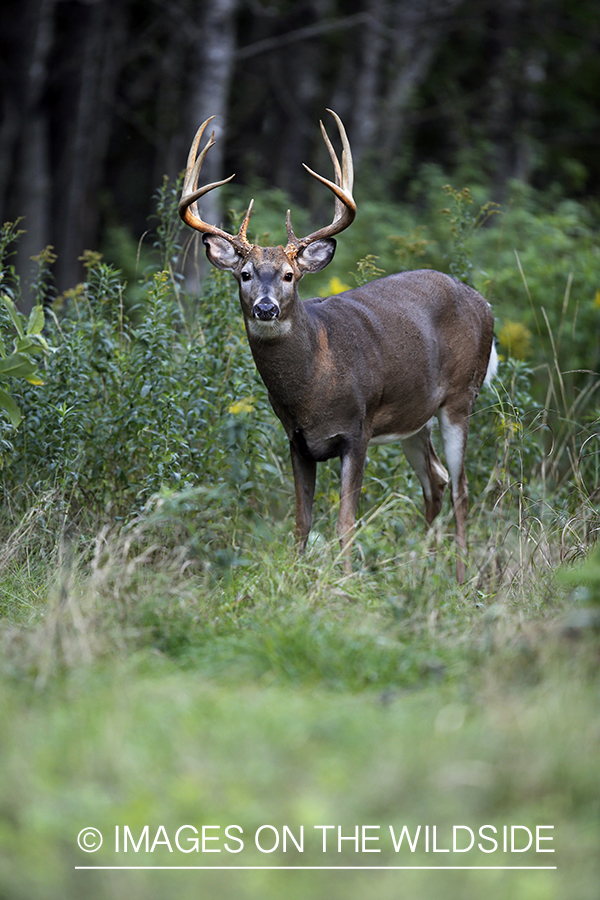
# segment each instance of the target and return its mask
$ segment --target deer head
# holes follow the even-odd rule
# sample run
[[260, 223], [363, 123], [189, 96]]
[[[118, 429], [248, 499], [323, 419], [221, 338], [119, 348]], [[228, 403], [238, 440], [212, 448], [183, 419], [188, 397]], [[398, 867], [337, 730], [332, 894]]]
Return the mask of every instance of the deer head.
[[202, 233], [208, 259], [217, 268], [231, 271], [237, 280], [243, 312], [250, 331], [260, 332], [263, 337], [282, 332], [297, 299], [297, 285], [305, 273], [321, 271], [332, 260], [336, 246], [333, 236], [350, 226], [356, 214], [356, 205], [352, 196], [353, 178], [352, 156], [344, 126], [337, 114], [328, 109], [336, 121], [343, 147], [341, 166], [322, 122], [321, 131], [334, 167], [335, 183], [304, 166], [310, 174], [329, 188], [335, 196], [334, 218], [330, 224], [302, 238], [298, 238], [293, 231], [289, 209], [286, 220], [288, 245], [264, 248], [251, 243], [246, 236], [253, 205], [251, 201], [236, 236], [202, 220], [198, 210], [198, 200], [208, 192], [229, 182], [235, 176], [197, 188], [199, 174], [207, 153], [214, 144], [214, 131], [199, 154], [198, 150], [204, 131], [214, 116], [206, 120], [198, 129], [190, 150], [179, 209], [180, 216], [189, 226]]

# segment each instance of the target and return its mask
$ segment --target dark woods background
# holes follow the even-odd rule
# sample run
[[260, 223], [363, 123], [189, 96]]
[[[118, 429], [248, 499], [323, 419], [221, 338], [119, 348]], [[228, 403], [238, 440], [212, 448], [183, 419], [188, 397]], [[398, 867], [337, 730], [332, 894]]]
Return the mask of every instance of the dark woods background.
[[347, 125], [358, 170], [358, 197], [405, 198], [408, 183], [423, 163], [434, 162], [468, 181], [486, 181], [494, 198], [501, 201], [508, 180], [517, 177], [543, 189], [556, 184], [568, 195], [597, 200], [600, 188], [600, 9], [595, 0], [292, 0], [4, 0], [1, 15], [0, 221], [23, 216], [19, 269], [26, 275], [30, 257], [50, 243], [57, 252], [56, 287], [62, 291], [81, 279], [79, 256], [85, 248], [105, 246], [110, 227], [123, 226], [136, 239], [146, 230], [153, 205], [152, 196], [165, 174], [175, 178], [183, 167], [191, 137], [200, 121], [214, 113], [218, 142], [206, 167], [207, 181], [236, 171], [236, 185], [275, 185], [290, 194], [294, 202], [330, 216], [328, 201], [303, 173], [302, 161], [329, 173], [317, 125], [328, 105], [340, 113]]

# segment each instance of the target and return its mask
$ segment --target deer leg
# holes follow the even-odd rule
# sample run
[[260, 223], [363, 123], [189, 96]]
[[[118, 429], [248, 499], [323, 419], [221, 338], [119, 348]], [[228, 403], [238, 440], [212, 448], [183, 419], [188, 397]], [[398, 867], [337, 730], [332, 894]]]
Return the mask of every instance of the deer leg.
[[431, 422], [428, 422], [418, 433], [402, 440], [402, 445], [406, 458], [418, 477], [422, 487], [425, 504], [425, 516], [427, 523], [431, 525], [441, 510], [444, 492], [449, 479], [449, 475], [436, 454], [430, 438], [431, 430]]
[[311, 527], [313, 502], [315, 489], [317, 463], [313, 460], [308, 460], [300, 455], [292, 443], [290, 444], [291, 458], [295, 489], [295, 537], [300, 552], [305, 551]]
[[363, 447], [354, 446], [345, 450], [341, 454], [341, 476], [340, 507], [337, 525], [337, 532], [343, 556], [343, 573], [349, 576], [352, 572], [351, 543], [355, 530], [356, 513], [358, 506], [366, 461], [367, 449], [366, 441]]
[[439, 419], [443, 442], [446, 461], [450, 473], [453, 509], [455, 521], [457, 554], [456, 563], [457, 580], [460, 585], [464, 582], [466, 570], [466, 523], [468, 511], [468, 486], [464, 462], [469, 423], [469, 414], [462, 411], [449, 410], [444, 406], [439, 412]]

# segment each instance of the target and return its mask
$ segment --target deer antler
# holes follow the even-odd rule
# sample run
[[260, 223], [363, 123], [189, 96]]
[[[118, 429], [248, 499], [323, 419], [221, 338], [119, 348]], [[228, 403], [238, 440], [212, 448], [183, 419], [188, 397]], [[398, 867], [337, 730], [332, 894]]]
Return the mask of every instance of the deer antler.
[[335, 175], [335, 183], [325, 178], [312, 170], [304, 164], [304, 168], [314, 177], [328, 187], [335, 194], [335, 208], [333, 221], [328, 225], [300, 239], [295, 236], [291, 224], [290, 211], [288, 210], [286, 219], [288, 242], [285, 251], [288, 256], [295, 257], [300, 250], [317, 240], [338, 234], [352, 223], [356, 214], [356, 204], [352, 195], [353, 181], [353, 167], [351, 149], [343, 123], [337, 114], [333, 110], [328, 109], [336, 122], [342, 143], [342, 162], [341, 166], [322, 122], [320, 122], [321, 131], [331, 159], [333, 163]]
[[[328, 109], [336, 121], [342, 143], [342, 161], [341, 166], [322, 122], [320, 124], [322, 134], [334, 167], [335, 182], [330, 181], [303, 164], [310, 174], [329, 188], [335, 194], [335, 209], [332, 223], [300, 239], [293, 232], [289, 209], [286, 218], [288, 243], [284, 251], [292, 259], [305, 247], [317, 240], [335, 235], [349, 226], [356, 216], [356, 205], [352, 195], [353, 179], [353, 166], [350, 146], [342, 121], [336, 113]], [[226, 240], [246, 257], [254, 246], [247, 240], [246, 232], [253, 205], [251, 200], [237, 235], [232, 235], [202, 220], [198, 211], [197, 201], [208, 192], [229, 182], [235, 176], [197, 188], [200, 171], [207, 153], [214, 144], [214, 131], [198, 156], [198, 147], [206, 127], [212, 120], [214, 116], [202, 123], [195, 136], [190, 149], [179, 208], [179, 213], [184, 222], [199, 232], [218, 236]]]
[[253, 204], [251, 200], [237, 235], [232, 235], [202, 220], [198, 211], [197, 200], [210, 191], [227, 183], [233, 179], [234, 175], [226, 179], [197, 188], [201, 168], [207, 153], [214, 144], [214, 131], [198, 156], [198, 148], [203, 134], [207, 126], [215, 116], [213, 116], [203, 122], [199, 128], [192, 143], [188, 156], [186, 172], [179, 207], [179, 214], [184, 222], [199, 232], [215, 235], [225, 239], [234, 246], [236, 250], [247, 256], [253, 246], [247, 239], [246, 233]]

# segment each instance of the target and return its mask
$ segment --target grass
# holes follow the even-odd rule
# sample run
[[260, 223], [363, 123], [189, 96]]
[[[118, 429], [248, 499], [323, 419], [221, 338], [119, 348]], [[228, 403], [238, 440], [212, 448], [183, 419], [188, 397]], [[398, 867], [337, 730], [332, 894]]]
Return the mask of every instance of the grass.
[[[3, 852], [3, 881], [13, 897], [65, 897], [88, 896], [160, 897], [174, 888], [219, 896], [299, 895], [359, 897], [374, 890], [380, 896], [428, 896], [441, 890], [446, 896], [479, 896], [594, 897], [597, 883], [598, 799], [597, 750], [597, 691], [573, 680], [573, 663], [565, 657], [552, 676], [524, 686], [513, 675], [507, 691], [490, 669], [458, 690], [446, 685], [389, 696], [376, 693], [351, 694], [257, 682], [231, 687], [141, 655], [111, 671], [103, 669], [67, 680], [45, 696], [31, 698], [23, 715], [23, 694], [13, 687], [3, 696], [3, 712], [13, 723], [3, 751], [2, 807], [11, 827]], [[74, 866], [92, 863], [74, 844], [79, 829], [94, 824], [106, 837], [106, 847], [92, 859], [94, 864], [167, 865], [427, 865], [448, 864], [451, 856], [391, 852], [389, 828], [436, 825], [445, 847], [453, 825], [488, 825], [552, 825], [556, 854], [490, 857], [477, 852], [452, 859], [454, 865], [557, 864], [556, 872], [371, 872], [362, 876], [330, 873], [213, 873], [75, 872]], [[161, 824], [172, 841], [180, 824], [221, 826], [208, 834], [220, 836], [221, 856], [171, 854], [160, 845], [152, 854], [115, 855], [112, 840], [115, 824], [128, 824], [136, 840], [148, 823], [152, 841]], [[349, 842], [340, 856], [334, 842], [324, 855], [317, 825], [341, 825], [343, 835], [352, 835], [356, 825], [379, 826], [381, 855], [356, 854]], [[305, 834], [304, 853], [261, 855], [253, 846], [253, 834], [264, 824]], [[243, 828], [244, 850], [236, 857], [224, 851], [224, 828], [234, 824]]]
[[[34, 565], [18, 552], [5, 563], [2, 698], [0, 878], [10, 900], [124, 896], [155, 899], [170, 893], [248, 897], [306, 896], [455, 897], [596, 898], [600, 829], [599, 720], [600, 648], [594, 627], [569, 627], [569, 613], [578, 602], [555, 568], [526, 550], [531, 540], [527, 529], [508, 528], [516, 544], [502, 576], [471, 567], [469, 584], [457, 588], [443, 531], [432, 542], [414, 535], [380, 568], [359, 561], [351, 578], [341, 576], [334, 549], [319, 540], [304, 560], [297, 560], [282, 530], [222, 578], [205, 573], [178, 545], [167, 547], [151, 517], [126, 534], [99, 534], [93, 556], [80, 559], [63, 549], [59, 567]], [[513, 852], [483, 853], [478, 831], [484, 825], [517, 828], [518, 839], [542, 825], [555, 853]], [[554, 869], [429, 871], [231, 870], [233, 866], [375, 866], [558, 866]], [[475, 555], [486, 556], [503, 528], [476, 506], [471, 529]], [[227, 865], [227, 871], [80, 871], [76, 865]], [[478, 840], [471, 852], [434, 853], [424, 845], [426, 825], [439, 848], [452, 847], [453, 825], [471, 828]], [[99, 853], [85, 853], [77, 847], [77, 834], [89, 825], [101, 830], [105, 841]], [[185, 828], [178, 850], [175, 835], [184, 824], [217, 839], [196, 853]], [[413, 840], [420, 824], [421, 838], [413, 854], [406, 843], [395, 853], [389, 827], [398, 836], [405, 824]], [[125, 824], [141, 850], [122, 851]], [[350, 839], [359, 825], [359, 853], [352, 839], [337, 845], [338, 829]], [[371, 517], [370, 527], [383, 526], [390, 506]], [[282, 843], [286, 825], [289, 845], [270, 852], [276, 830]], [[323, 853], [321, 825], [333, 825]], [[361, 851], [362, 826], [374, 841]], [[114, 849], [115, 827], [120, 826], [121, 851]], [[304, 842], [301, 854], [289, 834]], [[148, 824], [148, 853], [142, 840]]]

